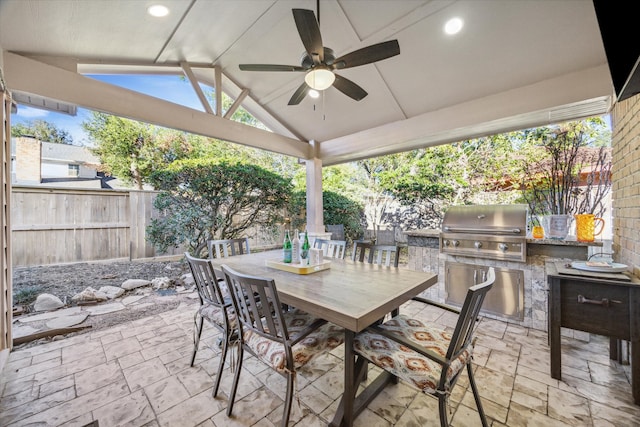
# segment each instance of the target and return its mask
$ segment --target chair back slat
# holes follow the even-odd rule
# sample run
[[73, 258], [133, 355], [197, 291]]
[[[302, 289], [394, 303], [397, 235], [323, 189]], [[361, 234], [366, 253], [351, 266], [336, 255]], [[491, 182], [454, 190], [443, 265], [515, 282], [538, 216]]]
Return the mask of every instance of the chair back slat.
[[320, 249], [322, 249], [323, 253], [323, 256], [328, 256], [329, 240], [325, 239], [320, 239], [316, 238], [313, 243], [313, 248]]
[[321, 249], [323, 250], [323, 255], [324, 257], [344, 259], [346, 246], [346, 241], [342, 240], [315, 239], [314, 244], [314, 248]]
[[201, 304], [208, 303], [220, 307], [226, 305], [212, 265], [209, 260], [196, 258], [185, 252], [185, 256], [189, 265], [197, 289]]
[[368, 259], [369, 263], [374, 263], [380, 265], [384, 265], [388, 267], [392, 265], [395, 267], [398, 267], [399, 259], [399, 250], [398, 246], [392, 245], [371, 245], [369, 248], [369, 255]]
[[244, 254], [250, 254], [249, 238], [237, 238], [235, 239], [209, 240], [207, 243], [209, 258], [224, 258]]
[[346, 241], [342, 240], [329, 240], [326, 255], [331, 258], [335, 258], [344, 259], [346, 246]]
[[492, 287], [495, 280], [495, 272], [493, 266], [487, 270], [487, 276], [485, 281], [469, 288], [454, 331], [452, 337], [450, 346], [447, 352], [447, 359], [451, 359], [467, 346], [472, 338], [475, 325], [482, 305], [487, 293]]
[[238, 272], [223, 264], [221, 268], [230, 291], [238, 320], [245, 330], [251, 330], [261, 335], [276, 341], [284, 342], [289, 339], [287, 328], [283, 320], [283, 315], [274, 280], [245, 275]]
[[355, 241], [354, 244], [352, 254], [352, 260], [354, 261], [365, 262], [365, 259], [369, 259], [365, 256], [367, 250], [373, 246], [373, 243], [370, 241]]

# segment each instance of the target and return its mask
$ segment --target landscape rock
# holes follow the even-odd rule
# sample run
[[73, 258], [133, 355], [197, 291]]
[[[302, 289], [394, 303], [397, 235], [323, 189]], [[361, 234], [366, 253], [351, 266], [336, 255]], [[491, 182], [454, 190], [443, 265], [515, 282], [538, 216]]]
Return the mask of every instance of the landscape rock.
[[65, 316], [78, 314], [82, 312], [82, 307], [69, 307], [67, 308], [60, 309], [53, 311], [40, 313], [35, 315], [21, 316], [16, 320], [21, 323], [30, 323], [44, 321], [61, 316]]
[[125, 290], [123, 288], [114, 286], [102, 286], [98, 291], [104, 293], [107, 297], [109, 299], [114, 299], [124, 294]]
[[28, 325], [21, 325], [17, 324], [19, 325], [13, 325], [12, 328], [12, 336], [14, 339], [34, 334], [35, 333], [39, 330]]
[[38, 295], [34, 304], [34, 311], [48, 311], [55, 310], [64, 306], [64, 303], [57, 296], [50, 294], [45, 293]]
[[122, 283], [121, 287], [126, 290], [130, 290], [143, 287], [149, 286], [153, 283], [151, 281], [142, 279], [129, 279]]
[[76, 302], [85, 301], [105, 301], [108, 299], [106, 293], [97, 290], [91, 287], [87, 287], [81, 292], [77, 294], [72, 297], [72, 301]]
[[91, 316], [110, 313], [126, 309], [122, 303], [116, 302], [112, 302], [114, 303], [103, 304], [92, 306], [86, 307], [85, 310], [89, 312]]
[[191, 273], [187, 273], [187, 274], [182, 275], [180, 279], [181, 279], [184, 284], [185, 287], [189, 287], [194, 285], [196, 283], [195, 282]]
[[67, 316], [63, 316], [52, 319], [45, 324], [50, 329], [66, 328], [74, 326], [84, 322], [89, 315], [89, 313], [83, 313], [75, 315]]
[[123, 298], [121, 302], [126, 306], [130, 305], [135, 303], [141, 299], [145, 298], [145, 295], [131, 295], [133, 296], [128, 296], [124, 298]]
[[160, 277], [158, 278], [154, 278], [151, 282], [154, 290], [155, 289], [166, 289], [170, 288], [172, 284], [172, 280], [170, 278], [166, 277]]

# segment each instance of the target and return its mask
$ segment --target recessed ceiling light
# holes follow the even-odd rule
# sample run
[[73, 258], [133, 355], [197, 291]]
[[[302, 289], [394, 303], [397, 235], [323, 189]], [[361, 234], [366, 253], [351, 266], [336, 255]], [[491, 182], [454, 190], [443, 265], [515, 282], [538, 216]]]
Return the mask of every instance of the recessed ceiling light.
[[446, 22], [444, 29], [445, 33], [452, 35], [457, 33], [461, 30], [463, 26], [463, 22], [462, 19], [455, 17]]
[[319, 93], [317, 90], [311, 89], [308, 91], [308, 95], [312, 98], [318, 98], [320, 94]]
[[156, 5], [149, 6], [147, 10], [150, 15], [156, 17], [163, 17], [168, 15], [169, 14], [169, 10], [167, 7], [163, 5], [158, 4]]

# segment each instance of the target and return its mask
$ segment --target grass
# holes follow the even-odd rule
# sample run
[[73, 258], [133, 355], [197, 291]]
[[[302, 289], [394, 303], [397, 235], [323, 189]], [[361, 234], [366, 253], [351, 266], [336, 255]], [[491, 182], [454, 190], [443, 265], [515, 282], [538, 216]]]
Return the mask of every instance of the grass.
[[40, 287], [36, 286], [28, 286], [26, 287], [22, 287], [18, 290], [13, 293], [13, 297], [14, 305], [29, 305], [33, 303], [41, 292]]

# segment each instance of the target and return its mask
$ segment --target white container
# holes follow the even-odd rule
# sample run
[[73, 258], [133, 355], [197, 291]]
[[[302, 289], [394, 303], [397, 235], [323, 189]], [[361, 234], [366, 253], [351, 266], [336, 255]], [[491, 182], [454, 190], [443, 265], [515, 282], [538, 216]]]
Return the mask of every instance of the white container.
[[323, 250], [321, 249], [315, 248], [311, 248], [309, 257], [310, 265], [318, 265], [322, 263], [323, 259]]
[[296, 229], [294, 233], [293, 239], [292, 242], [292, 263], [295, 264], [299, 264], [300, 262], [300, 251], [301, 243], [299, 237], [299, 233], [297, 229]]

